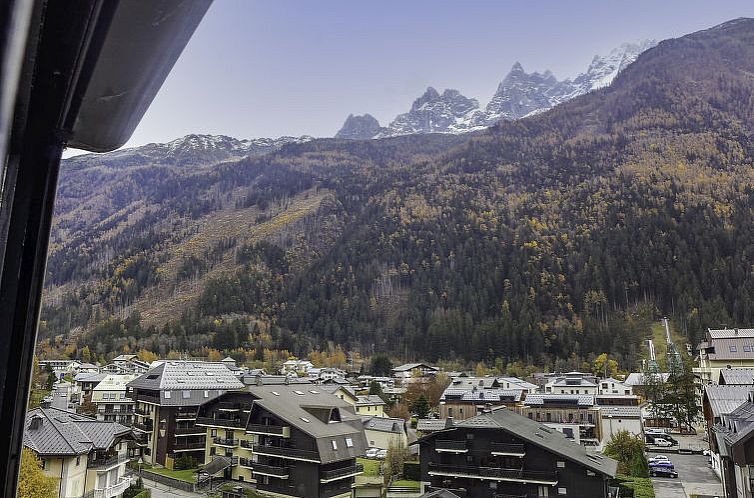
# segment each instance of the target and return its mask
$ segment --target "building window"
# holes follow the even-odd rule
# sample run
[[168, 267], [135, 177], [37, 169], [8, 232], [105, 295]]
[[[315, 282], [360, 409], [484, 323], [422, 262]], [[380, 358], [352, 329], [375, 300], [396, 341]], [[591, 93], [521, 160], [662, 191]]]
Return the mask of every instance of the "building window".
[[209, 391], [207, 390], [205, 390], [203, 394], [205, 399], [209, 397]]
[[164, 398], [169, 399], [171, 398], [171, 391], [164, 391]]
[[733, 345], [729, 346], [730, 352], [737, 352], [737, 346]]
[[211, 437], [216, 437], [217, 435], [217, 429], [211, 429]]
[[332, 448], [333, 450], [337, 450], [338, 449], [337, 446], [337, 442], [334, 440], [331, 441]]
[[76, 459], [76, 466], [79, 466], [80, 464], [80, 456], [77, 456]]
[[565, 468], [565, 462], [563, 461], [557, 461], [557, 465], [556, 463], [557, 468]]
[[191, 395], [191, 392], [187, 390], [183, 390], [185, 391], [182, 391], [182, 398], [185, 399], [190, 399]]
[[558, 490], [558, 494], [561, 495], [566, 495], [567, 493], [567, 489], [563, 487], [559, 487]]
[[350, 448], [353, 447], [353, 442], [352, 438], [345, 438], [346, 446], [346, 447]]
[[43, 459], [41, 461], [41, 466], [42, 470], [46, 470], [47, 466], [47, 460]]

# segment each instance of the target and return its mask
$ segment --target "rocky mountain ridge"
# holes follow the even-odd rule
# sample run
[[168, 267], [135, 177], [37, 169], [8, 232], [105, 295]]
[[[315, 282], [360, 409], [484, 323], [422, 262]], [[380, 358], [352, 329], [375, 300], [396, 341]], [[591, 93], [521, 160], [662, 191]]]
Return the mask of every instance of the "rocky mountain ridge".
[[542, 112], [575, 97], [609, 85], [617, 75], [643, 52], [657, 44], [655, 40], [644, 40], [637, 43], [625, 43], [604, 56], [596, 55], [587, 70], [573, 79], [558, 80], [550, 71], [527, 73], [520, 62], [516, 62], [499, 85], [495, 93], [485, 107], [481, 108], [477, 99], [465, 97], [458, 90], [447, 89], [441, 93], [429, 86], [424, 94], [415, 100], [410, 110], [396, 117], [391, 123], [384, 127], [370, 114], [359, 116], [350, 115], [335, 138], [356, 139], [383, 138], [404, 135], [430, 133], [465, 133], [486, 128], [504, 120], [515, 120]]

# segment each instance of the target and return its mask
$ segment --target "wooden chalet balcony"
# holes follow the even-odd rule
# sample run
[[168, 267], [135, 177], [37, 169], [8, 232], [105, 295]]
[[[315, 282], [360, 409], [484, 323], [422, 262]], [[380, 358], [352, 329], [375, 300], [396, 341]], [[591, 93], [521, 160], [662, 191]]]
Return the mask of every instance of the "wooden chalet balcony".
[[322, 471], [320, 474], [320, 483], [328, 483], [337, 480], [352, 477], [363, 473], [364, 469], [363, 465], [357, 463], [353, 465], [336, 469]]
[[490, 446], [490, 451], [492, 455], [507, 456], [514, 456], [521, 457], [525, 456], [525, 446], [522, 444], [505, 443], [501, 443], [493, 442]]
[[232, 428], [237, 429], [241, 429], [245, 428], [244, 424], [240, 418], [232, 417], [217, 417], [213, 418], [207, 417], [197, 417], [196, 422], [197, 425], [215, 427]]
[[202, 441], [181, 441], [172, 445], [172, 451], [185, 451], [204, 450], [206, 444]]
[[148, 403], [157, 404], [161, 404], [161, 400], [159, 395], [153, 395], [147, 393], [139, 392], [133, 399], [136, 401], [140, 401]]
[[195, 420], [197, 416], [197, 412], [195, 411], [186, 411], [184, 412], [176, 412], [174, 417], [176, 421], [181, 420]]
[[240, 444], [238, 439], [226, 438], [215, 437], [212, 442], [216, 445], [230, 447], [236, 447]]
[[256, 434], [272, 436], [278, 436], [286, 438], [290, 437], [290, 426], [279, 426], [259, 424], [249, 424], [246, 428], [246, 432], [250, 434]]
[[445, 440], [437, 440], [435, 443], [435, 449], [437, 452], [454, 453], [468, 453], [467, 441]]
[[113, 468], [128, 461], [129, 457], [126, 455], [113, 455], [115, 456], [105, 457], [89, 460], [87, 463], [87, 468], [102, 471], [108, 470]]
[[484, 480], [507, 481], [537, 484], [551, 485], [556, 485], [558, 481], [558, 476], [556, 472], [534, 471], [519, 469], [510, 469], [486, 467], [481, 467], [457, 465], [439, 464], [430, 462], [429, 467], [429, 474], [439, 476], [468, 478]]
[[320, 463], [319, 454], [314, 451], [292, 448], [258, 445], [253, 445], [253, 452], [258, 454], [295, 460], [307, 461], [316, 463]]
[[206, 429], [202, 427], [182, 427], [174, 429], [174, 434], [178, 436], [195, 435], [206, 435]]
[[288, 467], [282, 467], [266, 465], [258, 463], [253, 463], [252, 468], [254, 475], [261, 475], [283, 479], [288, 479], [290, 473]]
[[220, 402], [216, 404], [216, 408], [221, 411], [232, 412], [250, 411], [251, 406], [247, 404], [235, 403], [224, 402]]

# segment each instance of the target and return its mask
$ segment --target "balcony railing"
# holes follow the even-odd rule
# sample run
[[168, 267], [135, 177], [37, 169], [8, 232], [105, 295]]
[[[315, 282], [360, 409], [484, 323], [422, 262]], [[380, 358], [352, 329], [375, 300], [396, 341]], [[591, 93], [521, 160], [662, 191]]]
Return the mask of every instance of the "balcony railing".
[[226, 438], [215, 437], [212, 442], [216, 445], [231, 447], [236, 447], [240, 444], [238, 439]]
[[107, 409], [109, 408], [106, 408], [102, 409], [98, 409], [98, 413], [100, 414], [109, 415], [133, 415], [135, 411], [131, 410], [113, 409], [114, 408]]
[[218, 410], [229, 411], [250, 411], [251, 406], [247, 404], [232, 403], [226, 402], [219, 402], [216, 406]]
[[196, 419], [197, 415], [196, 411], [188, 411], [184, 412], [176, 412], [174, 418], [177, 420], [192, 420]]
[[96, 488], [84, 494], [84, 498], [112, 498], [121, 495], [131, 484], [131, 477], [121, 477], [116, 484], [102, 488]]
[[153, 395], [139, 392], [136, 396], [132, 398], [136, 401], [141, 401], [149, 403], [157, 404], [161, 404], [161, 401], [159, 395]]
[[437, 452], [462, 453], [466, 453], [468, 450], [466, 441], [442, 440], [437, 440], [435, 444], [435, 448]]
[[202, 427], [181, 427], [174, 430], [175, 435], [202, 435], [206, 434], [206, 429]]
[[355, 464], [347, 467], [323, 471], [320, 474], [320, 483], [325, 483], [354, 476], [363, 473], [364, 469], [363, 465], [359, 464]]
[[509, 481], [540, 484], [555, 485], [558, 481], [558, 477], [556, 472], [539, 471], [534, 471], [519, 469], [511, 469], [484, 467], [453, 465], [429, 463], [429, 474], [433, 475], [453, 477], [464, 477], [485, 480], [490, 480]]
[[258, 434], [265, 435], [278, 436], [287, 438], [290, 437], [290, 426], [278, 426], [259, 424], [249, 424], [246, 428], [246, 432], [252, 434]]
[[490, 446], [490, 450], [493, 455], [516, 456], [522, 457], [525, 456], [525, 447], [523, 444], [503, 443], [493, 442]]
[[135, 423], [134, 425], [133, 423], [133, 428], [138, 430], [144, 432], [148, 433], [153, 432], [154, 428], [152, 423], [144, 424], [139, 423]]
[[205, 447], [205, 443], [202, 441], [181, 441], [172, 445], [172, 451], [182, 451], [203, 450]]
[[146, 410], [141, 408], [135, 408], [133, 411], [135, 414], [143, 416], [148, 416], [149, 414], [150, 413]]
[[254, 444], [253, 442], [248, 440], [243, 439], [241, 440], [240, 441], [240, 445], [241, 447], [252, 451]]
[[253, 445], [253, 452], [259, 454], [288, 459], [309, 461], [316, 463], [320, 462], [318, 453], [314, 451], [291, 448], [270, 446], [258, 445]]
[[289, 471], [288, 467], [281, 467], [266, 465], [258, 463], [253, 463], [252, 468], [254, 474], [262, 475], [284, 479], [289, 479]]
[[239, 460], [239, 465], [242, 467], [249, 468], [253, 468], [254, 462], [253, 463], [251, 459], [241, 457]]
[[236, 428], [240, 429], [244, 428], [243, 422], [238, 418], [229, 419], [223, 418], [197, 417], [196, 422], [197, 425], [219, 427]]
[[116, 455], [111, 457], [99, 458], [89, 460], [87, 464], [87, 468], [101, 470], [106, 470], [124, 463], [128, 461], [129, 457], [126, 455]]

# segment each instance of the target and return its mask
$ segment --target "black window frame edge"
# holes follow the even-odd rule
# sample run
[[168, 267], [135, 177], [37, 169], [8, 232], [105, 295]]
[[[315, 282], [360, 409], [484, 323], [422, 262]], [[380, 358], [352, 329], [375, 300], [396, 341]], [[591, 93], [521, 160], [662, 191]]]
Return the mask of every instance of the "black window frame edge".
[[[0, 483], [3, 497], [12, 498], [16, 495], [26, 411], [31, 384], [34, 353], [60, 161], [66, 138], [61, 131], [64, 119], [79, 104], [73, 98], [76, 84], [85, 84], [91, 65], [80, 59], [85, 52], [90, 59], [97, 53], [86, 51], [93, 38], [106, 32], [108, 19], [117, 3], [97, 0], [79, 0], [75, 2], [38, 0], [32, 4], [27, 0], [8, 0], [3, 9], [5, 21], [0, 24], [3, 92], [15, 91], [11, 112], [2, 115], [4, 136], [0, 141], [3, 156], [2, 183], [0, 187], [0, 432]], [[15, 57], [18, 42], [24, 44], [24, 58]], [[28, 25], [28, 30], [19, 32], [18, 25]], [[28, 23], [17, 18], [29, 15]]]

